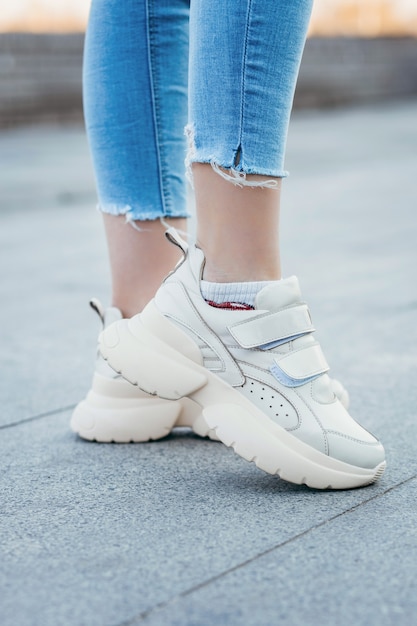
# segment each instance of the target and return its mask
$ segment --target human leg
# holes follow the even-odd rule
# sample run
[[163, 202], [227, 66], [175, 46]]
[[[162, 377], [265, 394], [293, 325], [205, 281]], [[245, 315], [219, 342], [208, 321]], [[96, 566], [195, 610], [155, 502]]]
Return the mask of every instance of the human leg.
[[[190, 145], [189, 162], [193, 169], [198, 221], [198, 241], [205, 253], [206, 259], [204, 278], [217, 281], [275, 279], [280, 278], [279, 229], [279, 208], [282, 177], [286, 176], [284, 159], [288, 127], [294, 92], [312, 5], [311, 0], [281, 1], [248, 0], [237, 2], [231, 12], [227, 4], [207, 3], [198, 0], [191, 5], [189, 127]], [[229, 185], [218, 178], [219, 166], [229, 180]], [[218, 92], [213, 91], [220, 85], [226, 86]], [[224, 54], [215, 54], [220, 48]]]
[[[204, 279], [208, 281], [223, 282], [270, 280], [277, 280], [281, 278], [281, 271], [279, 241], [279, 219], [281, 179], [276, 179], [276, 187], [239, 187], [220, 177], [210, 164], [194, 163], [193, 173], [198, 221], [198, 242], [206, 255], [206, 264], [204, 270]], [[249, 175], [247, 180], [262, 182], [266, 177]], [[260, 211], [263, 217], [260, 221]]]
[[[266, 471], [290, 481], [318, 488], [351, 488], [373, 483], [385, 470], [384, 451], [380, 443], [353, 420], [337, 398], [328, 373], [328, 366], [314, 335], [314, 329], [295, 276], [279, 281], [278, 242], [278, 179], [284, 176], [283, 159], [289, 114], [311, 3], [303, 1], [243, 0], [231, 10], [227, 3], [195, 0], [192, 5], [190, 139], [190, 163], [194, 164], [198, 218], [198, 246], [189, 246], [171, 231], [169, 238], [183, 250], [184, 262], [166, 279], [143, 314], [110, 327], [101, 337], [101, 350], [105, 358], [131, 382], [164, 398], [188, 398], [200, 405], [208, 428], [213, 428], [222, 441]], [[208, 278], [215, 281], [268, 281], [254, 298], [253, 305], [242, 309], [225, 306], [221, 310], [201, 298], [201, 278]], [[263, 251], [262, 241], [268, 242]]]
[[[178, 251], [167, 243], [163, 234], [167, 223], [185, 231], [186, 194], [183, 164], [185, 145], [183, 130], [186, 121], [187, 109], [188, 23], [189, 0], [93, 0], [85, 46], [84, 69], [84, 105], [86, 125], [94, 164], [100, 208], [103, 213], [112, 277], [112, 306], [105, 310], [96, 300], [91, 303], [104, 327], [123, 316], [127, 317], [142, 309], [179, 257]], [[201, 433], [200, 412], [192, 401], [170, 402], [153, 398], [123, 380], [98, 356], [91, 389], [86, 398], [78, 404], [72, 416], [71, 426], [81, 437], [103, 441], [146, 441], [164, 436], [176, 425], [191, 426], [196, 433]]]
[[125, 317], [130, 317], [142, 309], [152, 298], [163, 279], [179, 259], [179, 252], [172, 246], [168, 245], [164, 234], [168, 224], [180, 230], [186, 230], [186, 220], [181, 218], [161, 220], [151, 220], [144, 222], [138, 222], [139, 227], [134, 228], [126, 224], [125, 216], [116, 216], [104, 213], [103, 216], [106, 234], [112, 279], [112, 305], [120, 309]]
[[83, 81], [85, 121], [94, 165], [100, 209], [103, 213], [112, 277], [112, 303], [128, 316], [141, 309], [152, 296], [162, 280], [178, 259], [178, 254], [166, 244], [160, 217], [185, 231], [186, 191], [182, 163], [185, 146], [183, 131], [187, 115], [188, 25], [189, 0], [128, 0], [121, 2], [110, 0], [93, 0], [85, 44]]

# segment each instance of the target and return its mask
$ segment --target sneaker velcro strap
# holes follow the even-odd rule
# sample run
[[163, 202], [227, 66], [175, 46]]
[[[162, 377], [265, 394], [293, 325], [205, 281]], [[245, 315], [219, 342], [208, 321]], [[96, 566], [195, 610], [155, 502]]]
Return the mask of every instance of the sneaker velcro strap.
[[312, 324], [310, 314], [307, 305], [302, 304], [291, 307], [274, 312], [268, 312], [235, 324], [228, 327], [229, 332], [241, 347], [246, 348], [252, 348], [262, 346], [273, 343], [283, 343], [297, 337], [315, 330]]
[[271, 371], [279, 381], [288, 386], [297, 386], [305, 383], [327, 372], [329, 367], [321, 349], [320, 345], [317, 343], [310, 346], [286, 354], [281, 356], [275, 356], [273, 365]]

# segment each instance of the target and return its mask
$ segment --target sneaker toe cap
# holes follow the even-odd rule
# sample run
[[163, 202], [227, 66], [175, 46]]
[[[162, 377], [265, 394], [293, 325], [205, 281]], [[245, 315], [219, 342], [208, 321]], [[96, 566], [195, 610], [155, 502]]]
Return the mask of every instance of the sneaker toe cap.
[[341, 433], [333, 432], [326, 432], [329, 449], [329, 456], [354, 466], [369, 469], [375, 468], [385, 460], [385, 452], [381, 443], [376, 439], [372, 442], [355, 439], [347, 436]]

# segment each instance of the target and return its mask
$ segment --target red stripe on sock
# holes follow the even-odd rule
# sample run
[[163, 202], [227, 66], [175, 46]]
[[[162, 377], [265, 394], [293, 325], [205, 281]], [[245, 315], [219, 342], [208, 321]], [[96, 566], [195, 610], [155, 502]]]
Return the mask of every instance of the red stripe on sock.
[[252, 306], [244, 303], [232, 302], [226, 302], [218, 303], [210, 300], [206, 300], [207, 303], [211, 306], [216, 308], [234, 310], [252, 310], [255, 308]]

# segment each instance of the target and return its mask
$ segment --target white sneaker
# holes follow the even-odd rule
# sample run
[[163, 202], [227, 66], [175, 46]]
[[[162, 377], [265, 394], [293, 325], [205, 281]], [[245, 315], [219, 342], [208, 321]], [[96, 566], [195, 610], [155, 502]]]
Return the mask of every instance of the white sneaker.
[[150, 393], [169, 399], [189, 398], [200, 405], [207, 424], [227, 446], [268, 473], [275, 474], [288, 481], [316, 488], [346, 489], [371, 484], [380, 477], [385, 469], [384, 450], [381, 444], [352, 418], [335, 395], [327, 373], [329, 369], [318, 343], [313, 337], [313, 328], [308, 308], [302, 301], [297, 279], [292, 277], [264, 287], [257, 296], [254, 310], [226, 310], [212, 307], [202, 299], [199, 286], [205, 260], [201, 250], [182, 241], [171, 228], [167, 233], [168, 238], [183, 250], [184, 259], [165, 280], [153, 300], [140, 315], [112, 324], [100, 335], [100, 349], [105, 359], [129, 381]]
[[[163, 438], [175, 427], [190, 427], [198, 436], [219, 440], [203, 419], [199, 405], [187, 398], [173, 401], [158, 398], [148, 394], [128, 382], [113, 370], [105, 361], [102, 356], [98, 354], [91, 388], [86, 397], [76, 407], [72, 415], [70, 424], [73, 431], [83, 438], [100, 442], [141, 442]], [[99, 316], [104, 328], [123, 318], [119, 309], [115, 307], [104, 308], [97, 299], [92, 299], [89, 304]], [[348, 403], [348, 393], [340, 383], [332, 381], [335, 392], [344, 404]]]
[[[73, 431], [83, 438], [100, 442], [143, 442], [164, 437], [175, 427], [180, 426], [190, 427], [196, 434], [218, 440], [203, 419], [200, 406], [188, 398], [173, 401], [157, 398], [146, 393], [137, 387], [132, 385], [114, 372], [99, 354], [97, 358], [91, 389], [84, 400], [77, 405], [72, 415], [70, 424]], [[123, 318], [119, 309], [112, 307], [105, 309], [98, 300], [94, 299], [89, 303], [99, 316], [104, 328]]]

